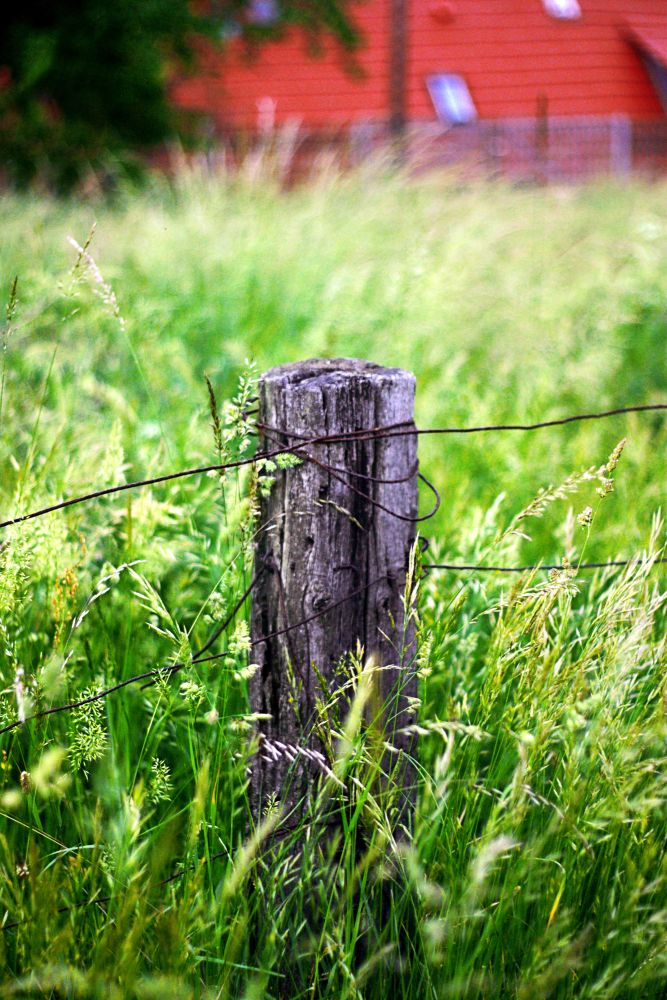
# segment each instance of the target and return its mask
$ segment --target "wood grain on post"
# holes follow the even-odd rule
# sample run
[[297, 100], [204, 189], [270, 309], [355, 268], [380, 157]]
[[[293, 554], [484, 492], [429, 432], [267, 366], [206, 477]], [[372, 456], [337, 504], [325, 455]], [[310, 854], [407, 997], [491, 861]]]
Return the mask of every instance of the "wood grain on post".
[[[253, 658], [260, 666], [251, 683], [252, 711], [271, 717], [259, 723], [263, 737], [272, 742], [319, 752], [326, 750], [316, 731], [316, 702], [323, 699], [323, 681], [331, 694], [341, 686], [340, 664], [345, 655], [362, 646], [364, 661], [372, 657], [378, 663], [377, 695], [384, 706], [384, 739], [409, 754], [414, 741], [400, 730], [410, 723], [407, 699], [416, 695], [413, 623], [405, 620], [403, 600], [409, 556], [415, 539], [417, 506], [417, 436], [406, 434], [308, 445], [299, 453], [305, 461], [294, 469], [278, 470], [271, 494], [262, 500], [256, 555], [257, 582], [253, 599], [252, 626]], [[260, 381], [260, 445], [266, 452], [312, 440], [398, 424], [403, 431], [413, 427], [415, 380], [411, 373], [358, 360], [334, 359], [284, 365], [268, 371]], [[308, 754], [259, 753], [253, 765], [251, 795], [257, 815], [272, 795], [290, 812], [307, 796], [322, 769]], [[404, 756], [396, 773], [406, 786], [415, 780]], [[406, 787], [404, 801], [412, 802], [412, 792]]]

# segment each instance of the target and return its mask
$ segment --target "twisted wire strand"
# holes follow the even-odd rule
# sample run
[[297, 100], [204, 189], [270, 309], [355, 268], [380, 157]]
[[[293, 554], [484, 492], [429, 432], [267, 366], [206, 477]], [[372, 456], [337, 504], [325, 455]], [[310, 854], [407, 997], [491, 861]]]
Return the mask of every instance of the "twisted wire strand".
[[[332, 443], [336, 441], [355, 440], [364, 440], [368, 437], [378, 436], [389, 437], [436, 434], [466, 434], [502, 431], [531, 431], [570, 424], [577, 422], [603, 419], [626, 414], [640, 412], [663, 411], [667, 410], [667, 403], [652, 403], [626, 406], [607, 410], [575, 414], [565, 417], [531, 423], [515, 423], [429, 428], [405, 428], [406, 421], [378, 428], [357, 431], [343, 432], [329, 437], [322, 443]], [[320, 443], [321, 439], [317, 441], [308, 440], [307, 436], [290, 431], [290, 436], [309, 443]], [[277, 430], [258, 421], [257, 426], [262, 430], [265, 426], [270, 430]]]
[[[459, 434], [509, 430], [526, 431], [569, 424], [578, 421], [601, 419], [628, 413], [667, 410], [667, 404], [644, 404], [591, 413], [577, 414], [562, 418], [530, 424], [503, 424], [472, 427], [418, 428], [411, 422], [405, 421], [382, 427], [310, 438], [295, 432], [288, 432], [260, 423], [256, 426], [267, 435], [276, 434], [297, 439], [297, 443], [262, 451], [249, 458], [189, 469], [103, 489], [62, 501], [18, 517], [0, 522], [0, 530], [77, 504], [133, 489], [162, 483], [189, 476], [236, 469], [286, 453], [303, 453], [305, 460], [314, 463], [375, 506], [396, 517], [413, 522], [427, 520], [436, 513], [440, 505], [440, 496], [436, 487], [420, 473], [420, 477], [434, 493], [436, 500], [432, 511], [415, 519], [395, 512], [349, 482], [349, 470], [341, 470], [311, 455], [306, 448], [319, 445], [426, 434]], [[81, 707], [100, 700], [126, 687], [141, 681], [148, 681], [144, 688], [153, 684], [161, 677], [169, 677], [186, 666], [183, 662], [164, 668], [150, 670], [126, 679], [100, 692], [67, 704], [46, 709], [1, 728], [0, 735], [22, 726], [25, 722]], [[427, 563], [422, 567], [428, 571], [521, 573], [536, 570], [563, 570], [563, 565], [548, 564], [513, 567], [442, 563]], [[224, 622], [193, 656], [192, 663], [204, 663], [220, 658], [223, 654], [203, 655], [226, 630], [256, 585], [259, 573], [254, 578]], [[374, 580], [332, 605], [294, 624], [254, 640], [255, 645], [290, 632], [318, 618], [373, 586], [380, 581]], [[581, 564], [577, 569], [594, 569], [627, 566], [632, 560], [613, 560], [606, 562]], [[403, 477], [385, 482], [403, 482]], [[360, 477], [372, 481], [374, 477], [364, 475]], [[656, 559], [655, 563], [665, 563], [666, 559]]]
[[[300, 444], [301, 454], [307, 461], [323, 470], [334, 479], [350, 489], [354, 494], [370, 503], [373, 507], [382, 511], [399, 520], [410, 523], [417, 523], [429, 520], [437, 514], [441, 504], [441, 497], [436, 487], [420, 472], [415, 468], [408, 475], [394, 479], [386, 479], [365, 474], [358, 474], [350, 470], [338, 468], [316, 457], [305, 450], [306, 444]], [[430, 511], [423, 515], [413, 517], [403, 514], [388, 507], [371, 495], [353, 484], [350, 480], [350, 476], [358, 476], [375, 484], [397, 484], [407, 482], [415, 473], [420, 480], [424, 482], [434, 495], [434, 505]], [[273, 430], [266, 425], [259, 425], [267, 436], [276, 444], [276, 438]], [[275, 432], [287, 437], [292, 436], [291, 432]], [[382, 437], [378, 434], [374, 439]]]
[[[622, 407], [598, 412], [577, 414], [562, 418], [529, 424], [503, 424], [462, 427], [418, 428], [411, 424], [406, 428], [406, 422], [358, 431], [308, 438], [291, 431], [291, 436], [301, 440], [290, 447], [282, 447], [266, 453], [261, 452], [249, 458], [191, 468], [94, 491], [64, 500], [16, 517], [0, 521], [0, 530], [76, 505], [131, 490], [172, 481], [177, 479], [216, 472], [228, 471], [254, 464], [260, 459], [270, 459], [282, 454], [299, 452], [305, 447], [352, 441], [359, 441], [415, 435], [447, 435], [480, 433], [498, 431], [532, 431], [544, 428], [560, 426], [580, 421], [595, 420], [636, 412], [655, 412], [667, 410], [667, 404], [656, 403]], [[267, 430], [277, 430], [267, 425]], [[258, 428], [265, 426], [258, 422]]]

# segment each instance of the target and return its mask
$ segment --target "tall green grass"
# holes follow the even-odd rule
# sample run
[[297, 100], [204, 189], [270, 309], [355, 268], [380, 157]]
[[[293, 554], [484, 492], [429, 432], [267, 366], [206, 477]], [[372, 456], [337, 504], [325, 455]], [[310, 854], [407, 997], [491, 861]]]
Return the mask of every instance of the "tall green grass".
[[[667, 975], [664, 570], [652, 563], [664, 547], [665, 427], [661, 416], [645, 414], [536, 432], [422, 439], [421, 468], [443, 489], [443, 510], [427, 527], [430, 560], [519, 563], [634, 558], [625, 570], [497, 576], [429, 572], [419, 582], [418, 799], [413, 831], [397, 830], [393, 795], [376, 796], [372, 778], [387, 756], [362, 721], [370, 668], [362, 659], [348, 663], [343, 708], [328, 714], [330, 770], [291, 833], [283, 832], [277, 806], [254, 828], [247, 804], [247, 770], [256, 747], [247, 699], [248, 647], [241, 614], [211, 666], [190, 664], [191, 654], [223, 619], [250, 581], [257, 477], [244, 473], [181, 480], [84, 505], [6, 529], [0, 539], [0, 725], [179, 660], [184, 670], [148, 688], [128, 687], [97, 703], [27, 723], [0, 738], [0, 908], [4, 995], [132, 997], [435, 997], [661, 997]], [[666, 398], [667, 212], [664, 187], [599, 185], [578, 189], [514, 189], [368, 172], [322, 179], [292, 192], [191, 174], [105, 206], [6, 196], [0, 206], [3, 299], [10, 304], [1, 342], [0, 520], [91, 489], [251, 452], [240, 413], [254, 373], [276, 363], [317, 355], [355, 355], [416, 371], [418, 423], [429, 426], [526, 421]], [[627, 441], [607, 491], [596, 475], [622, 437]], [[221, 423], [216, 439], [205, 375], [209, 376]], [[243, 369], [248, 371], [237, 408], [229, 407]]]

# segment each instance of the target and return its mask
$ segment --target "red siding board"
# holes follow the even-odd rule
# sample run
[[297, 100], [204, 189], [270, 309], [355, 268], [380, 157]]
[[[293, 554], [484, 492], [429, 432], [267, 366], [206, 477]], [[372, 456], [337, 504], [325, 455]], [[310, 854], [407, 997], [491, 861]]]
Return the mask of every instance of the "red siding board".
[[413, 3], [410, 30], [410, 75], [409, 106], [412, 114], [422, 118], [432, 111], [422, 78], [437, 69], [463, 73], [466, 78], [481, 118], [533, 116], [539, 95], [546, 94], [550, 113], [572, 115], [625, 113], [638, 118], [660, 114], [660, 105], [644, 70], [619, 31], [619, 21], [629, 11], [654, 15], [664, 8], [664, 0], [580, 0], [584, 17], [575, 21], [558, 21], [546, 15], [540, 0], [517, 0], [510, 5], [498, 0], [481, 0], [459, 5], [460, 15], [450, 24], [434, 25], [426, 4]]
[[[435, 120], [435, 114], [424, 82], [429, 73], [447, 71], [461, 73], [466, 79], [481, 119], [534, 117], [539, 97], [546, 94], [550, 114], [563, 116], [624, 114], [637, 119], [661, 116], [662, 108], [640, 59], [630, 43], [629, 33], [658, 31], [667, 39], [665, 0], [580, 0], [583, 17], [573, 21], [560, 21], [546, 15], [542, 0], [458, 0], [453, 21], [443, 24], [432, 17], [428, 0], [408, 0], [407, 37], [407, 111], [412, 120]], [[329, 41], [321, 57], [310, 56], [302, 39], [294, 32], [264, 46], [252, 60], [239, 43], [231, 43], [222, 55], [208, 53], [201, 76], [174, 83], [174, 98], [181, 106], [205, 111], [221, 124], [252, 129], [257, 124], [258, 102], [267, 97], [274, 99], [276, 124], [297, 118], [307, 127], [342, 126], [356, 120], [386, 120], [388, 113], [389, 22], [391, 0], [368, 0], [357, 7], [355, 17], [366, 41], [357, 58], [365, 74], [361, 77], [346, 72], [339, 48]]]
[[340, 49], [332, 42], [325, 43], [323, 53], [315, 58], [309, 53], [303, 39], [293, 31], [281, 40], [265, 44], [255, 58], [249, 60], [241, 44], [232, 42], [222, 56], [208, 58], [216, 81], [209, 100], [201, 104], [201, 93], [180, 84], [176, 86], [176, 100], [186, 106], [209, 112], [219, 123], [252, 129], [257, 124], [258, 102], [267, 96], [275, 100], [275, 122], [280, 123], [296, 118], [309, 127], [338, 126], [360, 119], [384, 119], [386, 112], [387, 73], [386, 56], [389, 22], [386, 0], [373, 0], [356, 8], [355, 19], [366, 41], [357, 58], [365, 74], [361, 77], [346, 70]]

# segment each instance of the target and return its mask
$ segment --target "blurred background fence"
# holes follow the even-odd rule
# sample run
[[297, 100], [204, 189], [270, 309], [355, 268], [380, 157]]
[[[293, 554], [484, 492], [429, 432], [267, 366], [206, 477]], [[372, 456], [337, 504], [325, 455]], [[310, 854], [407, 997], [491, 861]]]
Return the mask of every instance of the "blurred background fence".
[[[415, 173], [442, 168], [457, 171], [465, 177], [479, 177], [529, 183], [573, 183], [606, 176], [627, 177], [637, 174], [651, 179], [667, 173], [667, 119], [634, 121], [623, 114], [609, 117], [557, 117], [487, 120], [447, 127], [437, 122], [410, 123], [400, 141], [400, 158]], [[396, 144], [384, 123], [360, 122], [346, 128], [307, 130], [296, 121], [253, 133], [227, 130], [217, 135], [205, 160], [212, 169], [224, 162], [226, 168], [270, 161], [274, 170], [289, 184], [299, 180], [330, 162], [344, 168], [396, 153]]]

